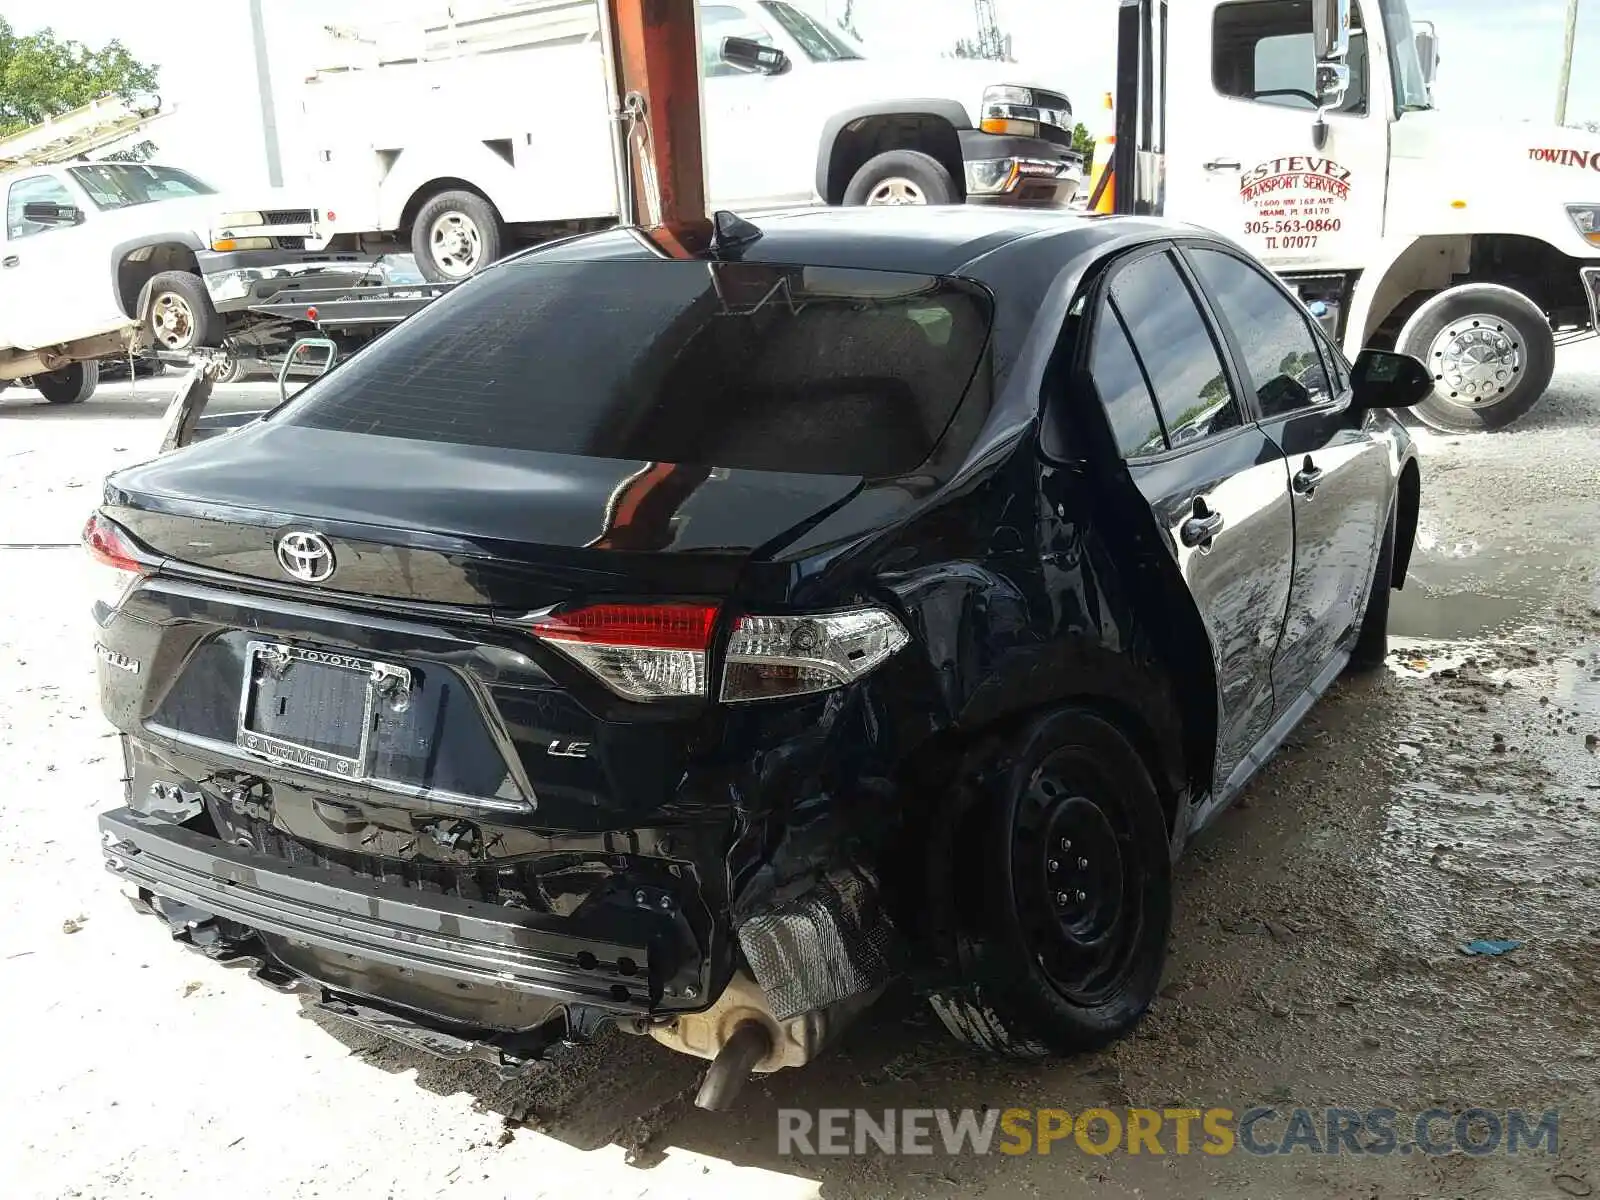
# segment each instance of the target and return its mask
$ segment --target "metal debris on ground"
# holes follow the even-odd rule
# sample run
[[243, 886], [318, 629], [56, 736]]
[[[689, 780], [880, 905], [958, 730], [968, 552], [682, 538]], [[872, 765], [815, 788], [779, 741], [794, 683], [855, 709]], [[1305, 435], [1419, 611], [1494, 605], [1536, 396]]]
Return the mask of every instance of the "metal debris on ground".
[[1477, 939], [1459, 946], [1461, 953], [1471, 956], [1499, 956], [1521, 948], [1526, 944], [1518, 940], [1488, 939]]

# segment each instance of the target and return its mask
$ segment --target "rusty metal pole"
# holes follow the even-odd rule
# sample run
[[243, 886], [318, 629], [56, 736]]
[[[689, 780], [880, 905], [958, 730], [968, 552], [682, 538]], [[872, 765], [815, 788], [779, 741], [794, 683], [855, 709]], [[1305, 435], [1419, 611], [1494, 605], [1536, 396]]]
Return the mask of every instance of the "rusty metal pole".
[[604, 34], [628, 147], [628, 180], [618, 180], [625, 204], [631, 191], [632, 209], [623, 218], [656, 231], [658, 243], [669, 252], [706, 243], [709, 235], [703, 153], [697, 0], [612, 0], [606, 5]]

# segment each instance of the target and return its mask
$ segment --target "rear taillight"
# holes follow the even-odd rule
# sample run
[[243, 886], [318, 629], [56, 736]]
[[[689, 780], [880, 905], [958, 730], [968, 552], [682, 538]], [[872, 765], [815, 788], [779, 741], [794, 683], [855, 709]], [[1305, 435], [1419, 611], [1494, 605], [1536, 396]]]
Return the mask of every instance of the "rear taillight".
[[870, 607], [821, 614], [794, 616], [741, 616], [730, 637], [720, 695], [724, 702], [747, 702], [824, 692], [850, 684], [875, 669], [910, 641], [906, 630], [893, 615], [881, 609]]
[[706, 696], [707, 652], [717, 614], [717, 606], [690, 604], [597, 604], [545, 615], [534, 622], [532, 632], [599, 678], [616, 693], [632, 700]]
[[[708, 696], [707, 660], [718, 612], [714, 605], [679, 604], [595, 604], [547, 614], [533, 621], [531, 632], [582, 666], [618, 695], [638, 701]], [[821, 693], [847, 685], [874, 670], [909, 641], [909, 635], [892, 613], [868, 607], [809, 615], [747, 615], [740, 617], [731, 632], [719, 695], [724, 702], [750, 702]]]
[[91, 557], [103, 570], [95, 592], [95, 599], [112, 614], [118, 609], [132, 587], [148, 573], [130, 537], [119, 527], [100, 514], [95, 512], [89, 519], [83, 532], [83, 542]]

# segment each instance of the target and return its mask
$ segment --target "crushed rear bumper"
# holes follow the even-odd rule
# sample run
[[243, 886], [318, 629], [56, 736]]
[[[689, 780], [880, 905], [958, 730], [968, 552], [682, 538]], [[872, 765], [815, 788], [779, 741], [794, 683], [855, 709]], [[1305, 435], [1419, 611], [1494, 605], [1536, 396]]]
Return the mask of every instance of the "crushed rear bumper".
[[244, 936], [259, 935], [276, 965], [339, 991], [436, 1017], [444, 1024], [471, 1028], [530, 1029], [566, 1014], [570, 1025], [589, 1026], [602, 1017], [642, 1017], [665, 1010], [703, 1007], [705, 963], [667, 965], [661, 944], [622, 920], [560, 917], [418, 890], [341, 871], [269, 857], [155, 816], [122, 807], [98, 817], [107, 869], [130, 885], [237, 925]]

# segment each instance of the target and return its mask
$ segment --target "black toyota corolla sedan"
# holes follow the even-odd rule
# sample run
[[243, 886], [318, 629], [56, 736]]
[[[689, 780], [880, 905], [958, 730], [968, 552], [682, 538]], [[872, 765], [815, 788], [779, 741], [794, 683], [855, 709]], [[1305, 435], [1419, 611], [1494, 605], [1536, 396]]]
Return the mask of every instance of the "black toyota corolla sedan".
[[957, 1036], [1010, 1055], [1070, 1053], [1127, 1032], [1156, 995], [1171, 918], [1170, 862], [1227, 805], [1342, 670], [1382, 660], [1389, 592], [1403, 583], [1420, 501], [1414, 448], [1389, 411], [1425, 397], [1432, 381], [1414, 359], [1369, 351], [1352, 367], [1277, 279], [1232, 244], [1174, 223], [979, 210], [866, 208], [732, 221], [706, 252], [669, 254], [646, 232], [623, 228], [518, 254], [454, 290], [260, 420], [111, 476], [85, 540], [117, 578], [95, 613], [103, 705], [127, 757], [125, 805], [100, 817], [106, 860], [139, 906], [161, 913], [181, 940], [308, 994], [310, 1002], [438, 1053], [487, 1057], [509, 1070], [610, 1023], [714, 1062], [701, 1101], [715, 1107], [751, 1072], [804, 1063], [896, 976], [910, 977]]

